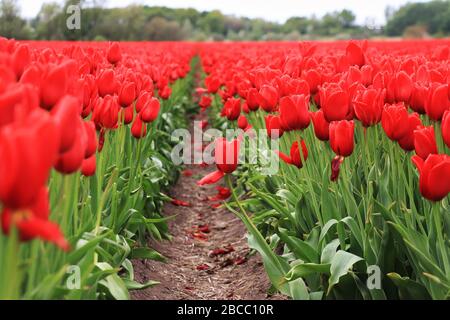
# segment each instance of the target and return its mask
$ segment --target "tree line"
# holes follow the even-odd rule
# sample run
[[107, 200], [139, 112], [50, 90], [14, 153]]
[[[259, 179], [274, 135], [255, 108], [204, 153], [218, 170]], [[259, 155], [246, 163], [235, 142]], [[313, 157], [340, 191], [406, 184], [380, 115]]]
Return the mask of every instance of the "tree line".
[[[376, 36], [405, 36], [409, 37], [446, 36], [450, 33], [450, 1], [435, 0], [423, 3], [410, 3], [398, 9], [386, 8], [386, 26], [376, 26], [370, 19], [363, 25], [356, 24], [356, 15], [348, 9], [328, 13], [321, 17], [313, 16], [309, 17], [295, 16], [282, 23], [271, 22], [266, 20], [226, 15], [217, 10], [211, 11], [200, 11], [193, 9], [174, 9], [163, 7], [152, 7], [140, 5], [131, 5], [124, 8], [104, 8], [104, 0], [66, 0], [63, 5], [56, 2], [45, 2], [36, 17], [27, 20], [21, 17], [17, 0], [0, 0], [0, 35], [11, 38], [22, 39], [73, 40], [122, 40], [134, 41], [149, 40], [160, 41], [193, 40], [197, 41], [208, 40], [310, 40], [324, 38], [366, 38]], [[75, 4], [81, 6], [81, 28], [77, 30], [69, 30], [66, 25], [68, 7]]]

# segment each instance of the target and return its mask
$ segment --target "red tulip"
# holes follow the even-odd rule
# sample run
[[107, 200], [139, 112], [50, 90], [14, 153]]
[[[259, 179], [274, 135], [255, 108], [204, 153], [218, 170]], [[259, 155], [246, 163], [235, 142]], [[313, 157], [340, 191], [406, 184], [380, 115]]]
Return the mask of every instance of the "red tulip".
[[438, 152], [435, 136], [434, 129], [433, 127], [421, 127], [414, 130], [414, 143], [416, 154], [425, 160], [431, 154], [437, 154]]
[[71, 96], [64, 96], [52, 110], [52, 114], [54, 119], [57, 124], [60, 131], [61, 137], [59, 152], [63, 153], [69, 150], [72, 146], [75, 140], [76, 136], [76, 130], [74, 130], [73, 123], [79, 121], [80, 117], [81, 105], [77, 99]]
[[17, 228], [21, 241], [28, 241], [37, 238], [53, 243], [65, 251], [69, 251], [69, 244], [65, 239], [58, 225], [48, 221], [49, 211], [48, 196], [48, 192], [45, 187], [41, 187], [37, 193], [35, 201], [31, 204], [18, 210], [13, 209], [8, 207], [4, 207], [1, 213], [1, 226], [4, 234], [9, 234], [12, 226]]
[[448, 148], [450, 148], [450, 110], [445, 112], [442, 119], [441, 126], [442, 136], [444, 141]]
[[403, 103], [392, 105], [385, 105], [382, 114], [382, 126], [387, 136], [393, 141], [397, 141], [407, 135], [409, 130], [408, 113]]
[[127, 82], [121, 86], [119, 93], [119, 104], [124, 108], [125, 108], [132, 104], [136, 98], [136, 86], [135, 84], [131, 82]]
[[285, 154], [279, 151], [277, 151], [277, 153], [281, 159], [285, 162], [289, 164], [295, 165], [298, 169], [303, 167], [303, 161], [306, 161], [308, 157], [308, 151], [305, 143], [302, 139], [301, 143], [302, 155], [300, 154], [299, 145], [298, 141], [295, 141], [292, 145], [290, 151], [290, 157]]
[[228, 120], [233, 121], [238, 119], [240, 115], [241, 111], [241, 100], [238, 98], [229, 98], [224, 105], [224, 113]]
[[381, 91], [376, 89], [366, 89], [368, 90], [358, 91], [354, 99], [354, 110], [356, 117], [360, 120], [364, 127], [369, 127], [374, 125], [380, 122], [383, 109], [384, 102], [385, 96], [385, 90]]
[[56, 105], [61, 98], [66, 94], [67, 88], [67, 75], [66, 70], [64, 66], [61, 65], [56, 67], [51, 68], [49, 72], [44, 77], [42, 80], [41, 88], [41, 106], [49, 111], [54, 105]]
[[418, 114], [417, 113], [413, 113], [408, 115], [408, 133], [398, 140], [398, 142], [401, 148], [406, 151], [411, 151], [415, 149], [414, 144], [414, 132], [418, 127], [422, 126], [422, 123], [420, 118]]
[[354, 147], [354, 121], [340, 120], [342, 121], [334, 121], [330, 123], [330, 134], [329, 132], [330, 140], [330, 144], [333, 151], [338, 155], [343, 157], [347, 157], [351, 155], [353, 151]]
[[122, 118], [125, 125], [131, 124], [134, 118], [134, 107], [135, 106], [131, 105], [125, 108], [120, 111], [122, 114]]
[[309, 106], [309, 96], [299, 95], [294, 95], [292, 96], [287, 96], [280, 99], [280, 122], [281, 126], [284, 131], [295, 130], [302, 130], [308, 127], [310, 123]]
[[151, 98], [153, 96], [148, 92], [141, 92], [141, 93], [137, 99], [136, 102], [135, 106], [137, 114], [138, 113], [142, 112], [141, 111], [145, 106]]
[[143, 138], [147, 133], [147, 127], [145, 123], [143, 123], [143, 122], [139, 116], [137, 117], [136, 117], [133, 123], [131, 130], [132, 135], [137, 139]]
[[425, 110], [427, 114], [431, 119], [436, 121], [440, 121], [445, 111], [449, 110], [450, 105], [448, 95], [448, 84], [442, 85], [434, 84], [429, 90], [428, 96], [425, 102]]
[[235, 139], [229, 142], [224, 138], [218, 138], [215, 143], [215, 161], [217, 168], [221, 171], [225, 173], [231, 173], [237, 169], [238, 163], [239, 152], [240, 144], [240, 139]]
[[353, 65], [362, 66], [365, 64], [365, 59], [364, 54], [362, 48], [355, 43], [354, 42], [350, 42], [347, 46], [346, 50], [346, 54], [348, 61], [351, 66]]
[[83, 176], [89, 177], [94, 175], [96, 171], [96, 158], [95, 154], [90, 157], [84, 160], [83, 161], [81, 169], [81, 174], [82, 172]]
[[243, 130], [245, 131], [247, 128], [249, 124], [247, 119], [244, 115], [240, 115], [242, 116], [239, 116], [237, 123], [238, 121], [238, 127]]
[[424, 114], [425, 112], [425, 104], [427, 99], [428, 93], [428, 89], [426, 86], [416, 83], [413, 88], [411, 96], [409, 103], [411, 109], [420, 114]]
[[426, 160], [418, 156], [413, 156], [412, 160], [419, 172], [420, 176], [419, 182], [421, 194], [427, 199], [433, 201], [439, 201], [446, 197], [450, 191], [450, 156], [444, 155], [431, 154]]
[[152, 97], [147, 103], [139, 114], [142, 121], [146, 123], [148, 123], [152, 122], [156, 120], [159, 114], [160, 108], [160, 102], [158, 98]]
[[55, 165], [55, 169], [59, 172], [65, 174], [70, 174], [75, 172], [81, 168], [82, 163], [85, 158], [87, 143], [87, 135], [83, 123], [83, 121], [79, 118], [76, 123], [76, 125], [73, 129], [76, 133], [77, 137], [74, 142], [71, 148], [66, 152], [60, 155]]
[[[31, 206], [36, 199], [38, 192], [47, 181], [51, 169], [55, 163], [59, 152], [60, 142], [59, 130], [49, 113], [41, 109], [37, 109], [32, 112], [21, 122], [15, 123], [1, 128], [0, 133], [0, 137], [2, 141], [0, 144], [0, 151], [2, 162], [0, 165], [0, 173], [2, 173], [0, 181], [0, 200], [4, 206], [13, 209], [19, 209]], [[15, 162], [13, 163], [2, 163], [7, 160]]]
[[284, 132], [281, 127], [280, 118], [279, 116], [267, 115], [265, 119], [266, 128], [268, 137], [269, 137], [273, 139], [279, 138], [282, 136]]
[[96, 132], [95, 125], [92, 121], [83, 121], [83, 124], [87, 139], [86, 148], [84, 157], [85, 159], [89, 158], [95, 154], [97, 150], [97, 136]]
[[12, 66], [18, 80], [21, 77], [26, 67], [30, 64], [31, 60], [31, 55], [29, 46], [26, 44], [20, 44], [15, 50], [12, 56], [13, 64]]
[[98, 92], [101, 97], [104, 97], [108, 95], [114, 95], [116, 92], [117, 86], [114, 71], [111, 69], [104, 69], [100, 74], [97, 80]]
[[278, 103], [279, 96], [278, 92], [276, 88], [270, 85], [263, 85], [259, 91], [260, 98], [259, 101], [260, 106], [267, 112], [271, 112], [276, 110], [276, 107]]
[[323, 110], [325, 118], [328, 122], [342, 120], [346, 118], [350, 111], [350, 98], [348, 92], [342, 89], [338, 84], [331, 83], [321, 87], [319, 92], [320, 96], [320, 101], [321, 109]]
[[258, 90], [255, 88], [250, 88], [247, 92], [246, 100], [248, 107], [251, 111], [255, 111], [258, 110], [259, 106], [260, 96]]
[[116, 64], [122, 60], [122, 56], [119, 44], [116, 42], [114, 42], [110, 44], [107, 54], [107, 60], [112, 64]]
[[208, 76], [205, 80], [204, 79], [205, 85], [209, 93], [217, 93], [217, 92], [221, 85], [221, 83], [219, 79], [215, 77]]
[[314, 128], [314, 131], [317, 138], [322, 141], [328, 141], [329, 139], [329, 125], [331, 125], [327, 121], [324, 116], [323, 109], [322, 111], [321, 109], [316, 112], [312, 112], [310, 113]]
[[169, 86], [165, 86], [165, 87], [161, 89], [158, 91], [158, 95], [163, 99], [166, 100], [171, 96], [172, 90]]
[[212, 100], [212, 98], [211, 97], [207, 95], [203, 95], [200, 100], [199, 105], [203, 110], [206, 109], [211, 106]]
[[408, 103], [413, 89], [413, 83], [409, 75], [403, 71], [398, 72], [400, 73], [395, 74], [388, 86], [390, 91], [394, 93], [395, 101]]

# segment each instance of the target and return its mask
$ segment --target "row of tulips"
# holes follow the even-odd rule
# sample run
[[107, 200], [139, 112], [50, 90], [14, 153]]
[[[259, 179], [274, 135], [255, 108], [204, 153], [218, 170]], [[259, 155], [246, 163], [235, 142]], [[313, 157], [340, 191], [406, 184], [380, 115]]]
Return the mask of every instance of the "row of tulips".
[[[450, 211], [449, 206], [450, 180], [450, 71], [448, 67], [450, 58], [450, 41], [388, 42], [273, 43], [213, 44], [203, 45], [201, 49], [202, 66], [206, 73], [204, 94], [199, 103], [202, 109], [208, 109], [217, 126], [222, 128], [267, 129], [267, 139], [279, 139], [280, 149], [275, 152], [282, 162], [278, 174], [263, 176], [259, 166], [244, 164], [238, 166], [238, 158], [223, 155], [247, 147], [242, 137], [231, 142], [218, 141], [216, 147], [217, 172], [201, 180], [198, 184], [215, 183], [224, 176], [231, 186], [231, 173], [238, 180], [235, 201], [226, 205], [241, 218], [249, 229], [249, 244], [261, 253], [267, 271], [275, 288], [296, 299], [331, 299], [350, 298], [373, 299], [448, 299], [450, 290]], [[370, 286], [366, 282], [374, 265], [380, 272], [378, 285]], [[247, 212], [253, 212], [251, 220]]]
[[146, 246], [147, 234], [159, 239], [168, 237], [166, 222], [159, 214], [162, 202], [169, 199], [162, 192], [177, 179], [177, 171], [170, 161], [171, 142], [168, 133], [185, 124], [185, 116], [189, 109], [189, 97], [184, 94], [190, 90], [192, 79], [190, 72], [194, 49], [192, 45], [163, 43], [149, 44], [30, 42], [20, 42], [1, 38], [0, 43], [0, 198], [1, 219], [0, 252], [0, 298], [108, 298], [125, 299], [129, 297], [128, 290], [147, 287], [155, 283], [138, 284], [134, 279], [131, 257], [163, 259], [157, 252]]

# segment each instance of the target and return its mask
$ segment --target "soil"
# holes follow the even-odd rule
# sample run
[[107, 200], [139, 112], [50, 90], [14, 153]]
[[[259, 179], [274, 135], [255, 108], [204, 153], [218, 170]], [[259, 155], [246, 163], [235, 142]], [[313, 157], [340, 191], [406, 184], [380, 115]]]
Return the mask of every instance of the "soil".
[[[152, 279], [161, 283], [153, 287], [131, 293], [134, 300], [210, 300], [223, 299], [250, 300], [285, 299], [281, 295], [268, 296], [270, 284], [259, 255], [248, 248], [245, 227], [239, 219], [225, 208], [213, 208], [214, 204], [220, 203], [220, 201], [212, 201], [207, 198], [217, 195], [216, 185], [200, 187], [196, 185], [196, 181], [207, 174], [215, 170], [215, 166], [190, 165], [185, 168], [192, 173], [192, 176], [181, 176], [177, 184], [172, 188], [171, 197], [190, 203], [190, 207], [178, 206], [167, 202], [163, 209], [163, 214], [167, 216], [177, 215], [169, 224], [170, 231], [173, 237], [171, 241], [158, 242], [149, 239], [149, 246], [155, 249], [167, 258], [166, 263], [149, 260], [134, 260], [135, 279], [142, 283]], [[206, 226], [210, 229], [203, 232], [196, 232], [198, 226]], [[224, 249], [232, 252], [215, 255], [218, 249]], [[196, 120], [202, 119], [200, 114]]]

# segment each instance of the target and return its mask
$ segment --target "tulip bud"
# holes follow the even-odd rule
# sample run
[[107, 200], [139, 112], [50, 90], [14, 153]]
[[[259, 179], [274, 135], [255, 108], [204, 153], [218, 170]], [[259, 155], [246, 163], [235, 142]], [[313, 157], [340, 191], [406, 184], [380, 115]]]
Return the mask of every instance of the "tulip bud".
[[340, 120], [342, 121], [335, 121], [330, 123], [330, 134], [329, 132], [330, 140], [330, 144], [332, 149], [336, 154], [343, 157], [347, 157], [351, 155], [353, 151], [354, 145], [354, 121]]
[[122, 60], [122, 57], [120, 47], [118, 43], [116, 42], [114, 42], [110, 44], [107, 55], [107, 60], [112, 64], [116, 64]]
[[414, 130], [414, 143], [416, 154], [422, 158], [422, 159], [426, 160], [430, 154], [437, 154], [438, 152], [435, 136], [434, 127], [422, 127]]
[[431, 201], [440, 201], [448, 195], [450, 191], [450, 156], [444, 155], [431, 154], [426, 160], [418, 156], [413, 156], [412, 161], [417, 168], [420, 174], [419, 185], [422, 196]]

